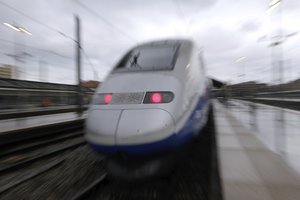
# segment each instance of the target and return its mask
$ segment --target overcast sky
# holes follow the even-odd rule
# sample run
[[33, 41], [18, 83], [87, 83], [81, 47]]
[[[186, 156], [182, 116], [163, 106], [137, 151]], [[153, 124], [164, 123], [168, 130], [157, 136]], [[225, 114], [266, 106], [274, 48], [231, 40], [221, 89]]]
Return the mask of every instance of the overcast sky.
[[[75, 28], [74, 13], [80, 17], [82, 28], [82, 45], [84, 50], [83, 59], [83, 80], [93, 79], [96, 72], [101, 82], [119, 58], [130, 48], [137, 44], [150, 40], [172, 38], [192, 38], [203, 51], [208, 75], [223, 81], [236, 82], [254, 80], [262, 82], [270, 82], [272, 77], [269, 39], [258, 41], [261, 37], [267, 35], [278, 26], [278, 14], [277, 10], [267, 14], [269, 0], [139, 0], [12, 0], [8, 1], [0, 0], [0, 63], [5, 64], [17, 65], [20, 72], [20, 78], [31, 80], [46, 80], [54, 82], [75, 84], [75, 66], [74, 61], [75, 53], [74, 32]], [[300, 59], [298, 55], [300, 51], [300, 33], [287, 39], [283, 44], [284, 59], [284, 81], [299, 78], [300, 72]], [[282, 4], [281, 27], [284, 35], [300, 31], [300, 1], [292, 0], [284, 0]], [[32, 33], [32, 36], [14, 31], [2, 24], [5, 22], [23, 27]], [[16, 61], [10, 56], [16, 53], [23, 56]], [[241, 62], [235, 62], [241, 57], [247, 57]], [[42, 69], [43, 74], [39, 75], [39, 68]]]

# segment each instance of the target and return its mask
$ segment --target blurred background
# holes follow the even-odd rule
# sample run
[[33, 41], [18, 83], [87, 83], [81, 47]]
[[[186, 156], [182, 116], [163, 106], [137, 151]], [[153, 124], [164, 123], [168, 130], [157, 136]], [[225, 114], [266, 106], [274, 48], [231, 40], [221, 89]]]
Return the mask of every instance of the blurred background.
[[[70, 122], [80, 130], [80, 139], [71, 142], [77, 148], [63, 166], [68, 166], [39, 181], [52, 180], [51, 187], [40, 188], [31, 182], [21, 190], [14, 191], [11, 182], [20, 184], [16, 178], [7, 172], [1, 182], [0, 193], [10, 190], [6, 197], [14, 197], [16, 191], [21, 198], [24, 191], [39, 191], [35, 194], [36, 199], [42, 199], [42, 195], [56, 194], [56, 199], [68, 199], [81, 188], [76, 183], [91, 182], [100, 173], [98, 161], [86, 146], [83, 137], [83, 125], [89, 103], [96, 89], [105, 79], [119, 59], [132, 47], [145, 42], [160, 39], [189, 38], [195, 41], [203, 54], [207, 76], [213, 80], [214, 86], [212, 93], [215, 98], [213, 106], [215, 111], [217, 142], [209, 143], [211, 149], [216, 149], [220, 165], [214, 168], [209, 165], [208, 169], [220, 170], [219, 181], [223, 188], [225, 199], [277, 199], [298, 199], [300, 195], [300, 137], [299, 133], [300, 125], [300, 1], [292, 0], [168, 0], [154, 0], [150, 1], [132, 0], [0, 0], [0, 137], [0, 146], [7, 150], [7, 155], [0, 159], [0, 174], [8, 168], [7, 162], [25, 160], [25, 155], [8, 157], [8, 153], [16, 151], [9, 149], [13, 142], [22, 140], [28, 127], [39, 129], [35, 132], [47, 133], [48, 128], [39, 130], [41, 125], [53, 126], [55, 134], [59, 131], [74, 135], [63, 128], [76, 129], [68, 124], [57, 128], [55, 123]], [[66, 180], [60, 192], [53, 192], [53, 188], [60, 186], [62, 180]], [[21, 150], [18, 143], [11, 147]], [[60, 176], [65, 177], [60, 180], [51, 178]], [[272, 197], [264, 196], [266, 190]], [[209, 183], [201, 183], [205, 189]], [[80, 169], [85, 176], [80, 176]], [[58, 166], [59, 161], [52, 166]], [[37, 150], [39, 156], [41, 151]]]
[[[118, 59], [131, 47], [142, 42], [156, 39], [181, 37], [194, 39], [202, 49], [206, 60], [207, 72], [209, 76], [233, 86], [237, 93], [243, 87], [248, 92], [250, 87], [252, 92], [261, 92], [294, 90], [299, 88], [300, 69], [297, 65], [300, 61], [298, 55], [300, 49], [298, 45], [299, 37], [298, 33], [300, 25], [298, 19], [300, 3], [292, 0], [287, 0], [282, 3], [270, 8], [269, 1], [258, 1], [209, 0], [203, 1], [195, 0], [181, 1], [177, 0], [142, 2], [137, 0], [123, 1], [84, 1], [74, 0], [58, 1], [15, 1], [0, 1], [0, 8], [1, 32], [0, 67], [1, 87], [21, 87], [28, 90], [30, 83], [36, 89], [43, 88], [61, 90], [75, 90], [70, 85], [78, 85], [77, 55], [76, 14], [80, 23], [80, 29], [81, 85], [86, 88], [85, 93], [92, 92], [99, 82], [103, 81]], [[37, 99], [43, 105], [75, 104], [64, 94], [59, 93], [45, 100]], [[10, 92], [7, 91], [6, 101], [3, 97], [5, 91], [1, 91], [1, 110], [16, 106]], [[31, 95], [32, 91], [20, 96], [23, 105], [37, 102], [26, 102], [26, 96]], [[40, 82], [33, 83], [28, 81]]]

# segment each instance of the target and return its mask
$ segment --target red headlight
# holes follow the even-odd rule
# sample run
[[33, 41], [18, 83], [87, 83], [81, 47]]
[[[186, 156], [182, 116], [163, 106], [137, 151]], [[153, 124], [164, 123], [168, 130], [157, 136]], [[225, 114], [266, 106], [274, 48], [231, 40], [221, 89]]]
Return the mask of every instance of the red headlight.
[[174, 94], [171, 92], [146, 92], [146, 93], [143, 103], [146, 104], [163, 103], [168, 103], [172, 101], [174, 97]]
[[109, 104], [112, 99], [112, 94], [105, 94], [104, 98], [104, 102], [105, 104]]
[[152, 93], [150, 97], [150, 101], [153, 103], [161, 103], [163, 99], [162, 95], [159, 93]]

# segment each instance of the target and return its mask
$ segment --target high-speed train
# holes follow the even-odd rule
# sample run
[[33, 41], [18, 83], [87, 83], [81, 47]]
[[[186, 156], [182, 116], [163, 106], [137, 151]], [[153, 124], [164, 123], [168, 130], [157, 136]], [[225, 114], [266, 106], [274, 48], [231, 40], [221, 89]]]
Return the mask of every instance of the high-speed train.
[[211, 83], [206, 77], [202, 59], [198, 49], [193, 41], [181, 40], [167, 40], [150, 42], [136, 46], [127, 53], [116, 65], [112, 72], [96, 91], [88, 111], [88, 116], [86, 120], [86, 132], [85, 137], [90, 146], [96, 151], [102, 154], [109, 155], [114, 155], [121, 154], [130, 157], [135, 157], [158, 154], [178, 148], [190, 141], [198, 135], [206, 124], [210, 107], [210, 89]]

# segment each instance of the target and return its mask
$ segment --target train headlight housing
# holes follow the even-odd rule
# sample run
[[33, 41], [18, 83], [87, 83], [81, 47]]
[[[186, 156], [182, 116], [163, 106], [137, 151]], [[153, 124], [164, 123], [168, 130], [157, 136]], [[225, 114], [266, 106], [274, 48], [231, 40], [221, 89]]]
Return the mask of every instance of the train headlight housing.
[[96, 105], [105, 105], [110, 103], [112, 99], [113, 95], [110, 93], [106, 93], [108, 94], [97, 94], [95, 97], [93, 104]]
[[166, 91], [153, 91], [144, 93], [146, 92], [126, 93], [103, 93], [95, 95], [93, 102], [94, 105], [113, 105], [132, 104], [154, 104], [167, 103], [171, 102], [174, 98], [174, 94], [172, 92]]
[[172, 101], [174, 97], [174, 94], [171, 92], [146, 92], [146, 93], [143, 103], [146, 104], [151, 104], [164, 103], [168, 103]]

